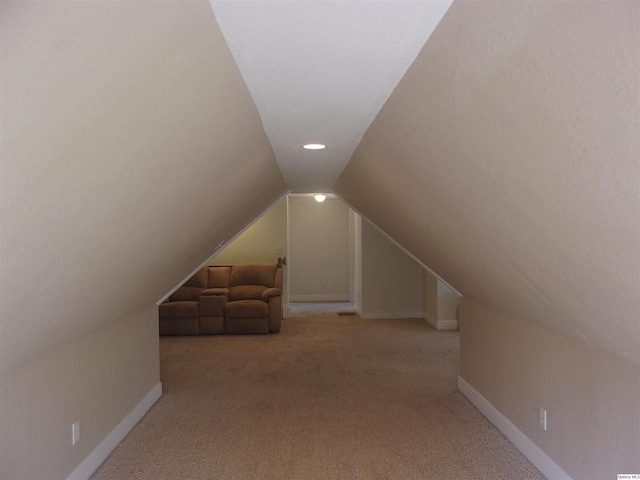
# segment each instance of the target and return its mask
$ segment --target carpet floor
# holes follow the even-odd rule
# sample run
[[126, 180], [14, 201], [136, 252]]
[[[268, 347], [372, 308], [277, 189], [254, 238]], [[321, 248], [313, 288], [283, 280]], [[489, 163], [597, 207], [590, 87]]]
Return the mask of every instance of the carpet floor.
[[92, 480], [123, 479], [323, 479], [544, 480], [544, 476], [456, 390], [459, 350], [458, 333], [434, 330], [421, 320], [362, 320], [357, 316], [322, 315], [284, 318], [281, 334], [262, 336], [161, 337], [160, 341], [162, 397], [92, 476]]

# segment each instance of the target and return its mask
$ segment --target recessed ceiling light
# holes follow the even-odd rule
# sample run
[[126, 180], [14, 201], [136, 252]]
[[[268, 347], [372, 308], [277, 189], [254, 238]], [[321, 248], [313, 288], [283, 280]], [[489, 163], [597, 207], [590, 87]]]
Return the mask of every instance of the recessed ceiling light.
[[322, 202], [326, 199], [326, 195], [324, 194], [315, 194], [314, 197], [317, 202]]
[[326, 146], [322, 144], [307, 144], [302, 147], [309, 150], [320, 150], [326, 148]]

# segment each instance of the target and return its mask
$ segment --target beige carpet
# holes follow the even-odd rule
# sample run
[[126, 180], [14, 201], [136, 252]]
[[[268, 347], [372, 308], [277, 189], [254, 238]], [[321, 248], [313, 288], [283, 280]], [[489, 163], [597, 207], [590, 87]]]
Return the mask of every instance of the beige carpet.
[[545, 478], [457, 391], [458, 333], [434, 331], [423, 320], [362, 320], [358, 317], [325, 315], [285, 318], [280, 335], [240, 336], [164, 337], [160, 341], [163, 396], [104, 463], [91, 479], [349, 479], [520, 480]]

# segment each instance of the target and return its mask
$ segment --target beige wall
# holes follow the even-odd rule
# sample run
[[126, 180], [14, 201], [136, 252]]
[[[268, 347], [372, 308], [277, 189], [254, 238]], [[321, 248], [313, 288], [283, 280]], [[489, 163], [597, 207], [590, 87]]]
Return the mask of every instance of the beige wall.
[[[460, 305], [460, 335], [461, 353], [460, 376], [476, 390], [540, 448], [574, 480], [597, 480], [615, 478], [617, 473], [639, 473], [640, 469], [640, 377], [637, 366], [622, 358], [583, 343], [577, 342], [548, 329], [464, 297]], [[538, 410], [540, 406], [547, 410], [548, 428], [546, 432], [538, 426]]]
[[[576, 480], [615, 478], [615, 473], [640, 472], [638, 381], [640, 374], [640, 276], [640, 199], [638, 195], [640, 110], [640, 23], [640, 3], [619, 1], [545, 2], [454, 2], [366, 133], [333, 190], [464, 296], [491, 307], [477, 323], [474, 312], [461, 313], [462, 376]], [[543, 402], [549, 410], [550, 430], [543, 436], [537, 428], [537, 407]]]
[[[0, 338], [2, 369], [11, 369], [28, 360], [53, 351], [158, 300], [212, 254], [212, 245], [228, 240], [287, 190], [255, 108], [206, 0], [188, 2], [2, 2], [2, 89], [3, 141], [1, 205], [3, 222], [1, 287], [3, 323], [8, 323]], [[117, 25], [117, 35], [104, 33]], [[39, 295], [31, 294], [36, 283]]]
[[[230, 239], [287, 191], [256, 109], [206, 0], [183, 2], [0, 2], [0, 84], [2, 124], [0, 210], [0, 474], [3, 478], [46, 479], [67, 477], [158, 383], [157, 313], [155, 303], [213, 254], [213, 246]], [[71, 424], [81, 420], [81, 440], [71, 447]]]
[[[137, 404], [159, 383], [158, 330], [157, 307], [153, 306], [90, 334], [48, 355], [24, 365], [3, 377], [0, 387], [2, 406], [0, 413], [2, 460], [0, 464], [0, 478], [8, 480], [66, 478]], [[80, 442], [72, 447], [71, 424], [80, 420]]]
[[349, 245], [349, 208], [339, 199], [330, 196], [322, 203], [316, 202], [312, 196], [304, 195], [290, 195], [289, 200], [289, 248], [288, 265], [290, 293], [289, 301], [350, 301]]
[[640, 104], [637, 99], [640, 88], [639, 2], [509, 2], [462, 2], [454, 2], [363, 138], [334, 187], [336, 193], [462, 294], [539, 323], [544, 327], [619, 354], [639, 365], [640, 311], [640, 236], [638, 182], [640, 175]]
[[209, 265], [232, 265], [238, 263], [277, 263], [277, 258], [286, 256], [287, 248], [287, 200], [284, 196], [262, 216], [233, 240], [222, 248], [220, 252], [211, 257], [208, 262]]
[[460, 296], [450, 288], [446, 284], [439, 280], [437, 285], [438, 297], [438, 318], [445, 321], [457, 321], [458, 317], [458, 309]]
[[362, 306], [359, 315], [364, 318], [423, 318], [423, 304], [422, 297], [423, 287], [422, 268], [394, 244], [381, 232], [366, 219], [362, 219], [362, 231], [361, 235], [362, 243]]

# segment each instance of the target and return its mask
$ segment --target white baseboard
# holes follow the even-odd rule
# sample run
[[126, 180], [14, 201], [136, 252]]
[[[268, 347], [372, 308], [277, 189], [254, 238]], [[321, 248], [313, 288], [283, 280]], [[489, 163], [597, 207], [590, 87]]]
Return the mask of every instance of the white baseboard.
[[417, 318], [423, 318], [423, 311], [406, 311], [402, 312], [394, 311], [373, 311], [365, 312], [363, 311], [358, 314], [363, 319], [394, 319]]
[[438, 320], [432, 316], [427, 314], [424, 318], [431, 326], [438, 330], [458, 330], [458, 320]]
[[111, 432], [91, 453], [67, 478], [67, 480], [88, 480], [91, 476], [104, 461], [108, 456], [140, 420], [162, 395], [162, 386], [159, 382]]
[[459, 391], [500, 431], [506, 436], [527, 459], [544, 475], [550, 480], [572, 480], [570, 476], [550, 458], [544, 452], [510, 421], [503, 415], [486, 399], [461, 377], [458, 377], [457, 383]]
[[317, 295], [290, 295], [289, 302], [302, 302], [306, 303], [323, 302], [331, 302], [335, 303], [344, 302], [349, 302], [349, 294], [319, 294]]
[[436, 329], [441, 330], [457, 330], [458, 328], [458, 321], [456, 320], [438, 320], [437, 324]]

